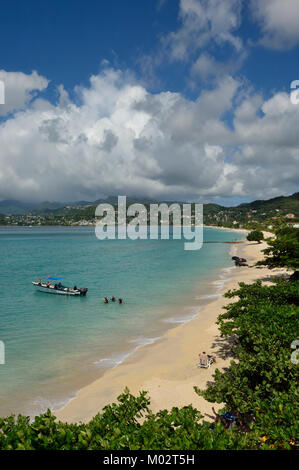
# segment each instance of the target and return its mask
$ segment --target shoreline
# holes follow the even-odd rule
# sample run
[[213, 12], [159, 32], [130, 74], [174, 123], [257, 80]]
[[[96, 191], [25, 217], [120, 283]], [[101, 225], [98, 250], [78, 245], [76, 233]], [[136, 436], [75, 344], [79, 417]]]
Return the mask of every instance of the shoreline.
[[[69, 228], [80, 227], [78, 228], [96, 227], [96, 224], [78, 225], [64, 225], [60, 224], [56, 225], [55, 224], [43, 225], [26, 225], [0, 224], [0, 227], [17, 228], [33, 228], [54, 227], [65, 227]], [[249, 232], [249, 230], [242, 228], [236, 229], [238, 228], [233, 228], [218, 226], [208, 225], [204, 225], [203, 223], [202, 227], [205, 228], [209, 228], [221, 230], [226, 230], [232, 232], [241, 232], [245, 233]], [[192, 223], [191, 228], [196, 227]], [[170, 225], [171, 228], [174, 225]]]
[[[95, 378], [81, 387], [71, 396], [64, 400], [60, 406], [52, 406], [51, 408], [56, 414], [66, 408], [73, 400], [77, 398], [79, 393], [94, 382], [102, 378], [106, 374], [120, 366], [132, 356], [136, 354], [139, 350], [152, 345], [163, 339], [166, 334], [170, 331], [193, 321], [200, 314], [202, 309], [212, 301], [221, 297], [221, 292], [230, 279], [229, 274], [235, 269], [235, 265], [218, 268], [214, 273], [216, 277], [212, 277], [208, 286], [211, 290], [206, 290], [200, 293], [198, 286], [194, 288], [192, 292], [197, 300], [202, 303], [192, 306], [178, 307], [178, 311], [169, 310], [167, 316], [158, 320], [161, 326], [167, 324], [168, 326], [166, 330], [160, 332], [155, 336], [147, 336], [137, 337], [128, 343], [135, 345], [132, 349], [125, 351], [121, 350], [106, 357], [92, 361], [95, 364], [100, 364], [107, 363], [111, 365], [107, 368], [99, 369], [99, 376]], [[229, 253], [234, 254], [234, 248], [230, 246]], [[185, 312], [188, 308], [188, 314]], [[238, 242], [243, 244], [243, 241]]]
[[[101, 366], [98, 370], [98, 376], [92, 378], [76, 390], [69, 394], [67, 398], [62, 398], [55, 406], [55, 402], [49, 407], [53, 411], [59, 412], [68, 406], [70, 402], [77, 398], [79, 393], [88, 386], [101, 378], [108, 373], [121, 365], [139, 350], [157, 343], [171, 330], [193, 321], [200, 314], [202, 309], [213, 300], [221, 297], [221, 292], [229, 280], [231, 271], [236, 267], [230, 263], [225, 266], [210, 269], [208, 277], [206, 275], [204, 280], [197, 280], [191, 291], [187, 294], [181, 292], [180, 297], [184, 299], [182, 305], [168, 307], [163, 316], [156, 321], [160, 324], [159, 331], [152, 334], [145, 334], [137, 337], [129, 341], [126, 345], [130, 344], [133, 348], [127, 349], [121, 348], [100, 359], [96, 358], [91, 361], [94, 365]], [[227, 255], [233, 254], [234, 246], [227, 247]], [[219, 243], [244, 243], [244, 239], [237, 242], [219, 241]], [[33, 415], [29, 412], [33, 416], [39, 413], [35, 410]], [[190, 303], [190, 295], [192, 299]], [[44, 409], [39, 412], [44, 412]]]
[[[223, 297], [223, 293], [238, 286], [238, 282], [253, 282], [258, 279], [285, 272], [284, 269], [270, 270], [265, 267], [260, 268], [242, 267], [232, 269], [218, 297], [203, 306], [193, 319], [169, 330], [153, 344], [143, 346], [137, 350], [116, 367], [105, 372], [105, 374], [80, 390], [74, 398], [70, 400], [66, 406], [53, 412], [58, 420], [70, 422], [87, 422], [108, 404], [114, 402], [127, 386], [135, 396], [141, 390], [148, 390], [151, 401], [151, 409], [155, 412], [175, 406], [181, 407], [190, 404], [199, 409], [206, 419], [212, 419], [212, 405], [217, 409], [221, 408], [221, 404], [211, 404], [195, 394], [193, 387], [205, 388], [207, 381], [212, 381], [212, 376], [216, 368], [222, 369], [228, 366], [232, 357], [221, 352], [227, 344], [226, 340], [220, 338], [216, 321], [223, 308], [230, 300]], [[244, 241], [244, 243], [232, 246], [230, 251], [231, 255], [237, 254], [247, 259], [249, 266], [253, 265], [257, 260], [262, 258], [261, 250], [265, 248], [266, 243], [257, 244]], [[217, 356], [217, 362], [208, 369], [198, 369], [196, 365], [198, 361], [198, 354], [204, 350]], [[242, 229], [235, 230], [243, 233]]]
[[[61, 364], [57, 364], [57, 374], [53, 373], [49, 380], [42, 382], [37, 381], [37, 387], [32, 388], [32, 383], [22, 390], [17, 390], [15, 394], [4, 394], [4, 399], [1, 403], [1, 416], [13, 413], [21, 413], [33, 417], [45, 412], [49, 408], [53, 410], [60, 410], [66, 407], [72, 400], [76, 398], [79, 392], [114, 368], [121, 364], [124, 360], [146, 345], [157, 341], [171, 329], [193, 320], [199, 314], [201, 307], [220, 295], [221, 287], [225, 284], [232, 265], [229, 254], [230, 245], [207, 246], [208, 254], [215, 259], [208, 263], [204, 270], [201, 266], [201, 257], [195, 265], [191, 259], [189, 264], [183, 256], [181, 269], [177, 270], [176, 281], [171, 283], [168, 288], [173, 291], [169, 299], [161, 297], [160, 301], [139, 306], [140, 313], [145, 319], [144, 328], [134, 329], [134, 325], [128, 326], [126, 335], [113, 334], [113, 340], [107, 341], [99, 335], [94, 336], [95, 342], [90, 345], [83, 337], [86, 367], [81, 371], [80, 363], [77, 359], [79, 351], [74, 350], [57, 358]], [[226, 232], [207, 229], [207, 238], [214, 240], [222, 239], [238, 240], [244, 237], [239, 233], [237, 237]], [[51, 232], [49, 228], [18, 228], [7, 230], [14, 233], [32, 231], [37, 232], [45, 230]], [[91, 301], [91, 308], [84, 303], [86, 316], [95, 312], [94, 305]], [[64, 230], [59, 226], [53, 231], [72, 231], [71, 227]], [[91, 228], [75, 228], [75, 231], [91, 231]], [[170, 266], [165, 263], [165, 275]], [[115, 330], [119, 329], [116, 323]], [[220, 254], [215, 257], [215, 252]], [[44, 296], [40, 296], [41, 302]], [[51, 303], [47, 301], [51, 308]]]
[[[249, 233], [250, 230], [242, 228], [232, 228], [219, 226], [207, 225], [203, 225], [204, 228], [209, 228], [214, 229], [227, 231], [239, 233]], [[266, 233], [265, 231], [264, 233]]]

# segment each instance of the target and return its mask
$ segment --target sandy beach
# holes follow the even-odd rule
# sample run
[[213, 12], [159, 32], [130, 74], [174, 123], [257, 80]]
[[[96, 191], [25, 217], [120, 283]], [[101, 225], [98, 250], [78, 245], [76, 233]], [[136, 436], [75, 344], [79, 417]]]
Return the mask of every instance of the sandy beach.
[[[198, 408], [207, 420], [213, 417], [212, 409], [213, 405], [195, 394], [193, 387], [205, 388], [207, 383], [213, 380], [213, 375], [216, 368], [223, 369], [231, 362], [228, 342], [220, 337], [216, 323], [217, 318], [223, 308], [230, 300], [221, 295], [202, 307], [199, 313], [193, 320], [174, 328], [170, 330], [160, 339], [156, 343], [143, 347], [130, 356], [120, 365], [113, 369], [108, 371], [100, 378], [78, 392], [77, 396], [62, 409], [54, 412], [59, 420], [70, 422], [87, 422], [107, 404], [114, 402], [127, 386], [133, 395], [142, 390], [148, 391], [151, 399], [151, 409], [155, 411], [176, 406], [180, 407], [190, 404]], [[252, 267], [256, 261], [263, 258], [261, 251], [266, 247], [265, 241], [260, 244], [245, 241], [244, 243], [232, 245], [231, 254], [246, 258], [250, 267], [233, 267], [223, 289], [222, 294], [229, 289], [236, 288], [239, 282], [251, 283], [258, 279], [266, 279], [284, 272], [285, 270]], [[217, 363], [212, 365], [210, 369], [197, 369], [198, 355], [202, 350], [217, 356]], [[215, 404], [215, 409], [221, 408], [221, 404]], [[265, 237], [272, 234], [265, 233]]]

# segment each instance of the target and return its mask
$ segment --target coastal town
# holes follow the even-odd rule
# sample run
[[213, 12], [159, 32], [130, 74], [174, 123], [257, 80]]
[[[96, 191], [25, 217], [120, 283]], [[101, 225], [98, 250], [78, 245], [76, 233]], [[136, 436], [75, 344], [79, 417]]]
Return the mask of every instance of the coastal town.
[[[295, 228], [299, 228], [299, 193], [296, 193], [291, 196], [277, 198], [264, 201], [258, 201], [233, 207], [226, 207], [215, 204], [203, 204], [203, 212], [204, 224], [212, 226], [221, 226], [230, 228], [257, 229], [271, 230], [278, 224], [282, 222]], [[83, 204], [70, 204], [56, 209], [42, 208], [37, 208], [33, 210], [23, 210], [21, 214], [17, 207], [5, 209], [5, 213], [1, 213], [0, 207], [0, 225], [13, 226], [49, 226], [53, 225], [58, 226], [95, 226], [102, 218], [95, 217], [96, 203], [87, 203]], [[185, 220], [193, 226], [195, 223], [194, 206], [190, 216], [185, 216]], [[112, 203], [116, 215], [117, 217], [117, 208], [115, 203]], [[172, 216], [170, 212], [169, 222], [172, 226]], [[144, 203], [146, 209], [149, 205], [149, 201]], [[127, 222], [131, 221], [133, 217], [127, 217]], [[161, 217], [158, 222], [161, 223]]]

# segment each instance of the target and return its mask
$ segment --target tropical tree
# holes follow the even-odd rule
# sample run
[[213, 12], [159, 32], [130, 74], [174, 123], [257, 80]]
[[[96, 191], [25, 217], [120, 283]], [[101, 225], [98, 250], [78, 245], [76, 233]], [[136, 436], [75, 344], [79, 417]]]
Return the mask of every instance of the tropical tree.
[[263, 232], [257, 230], [253, 230], [248, 234], [247, 239], [249, 241], [257, 241], [255, 242], [261, 243], [261, 239], [262, 241], [264, 238]]
[[291, 227], [283, 227], [276, 232], [276, 238], [274, 239], [267, 240], [268, 248], [262, 251], [267, 255], [264, 260], [257, 263], [259, 265], [265, 265], [271, 268], [278, 267], [285, 267], [290, 268], [295, 270], [299, 269], [299, 230], [295, 228]]

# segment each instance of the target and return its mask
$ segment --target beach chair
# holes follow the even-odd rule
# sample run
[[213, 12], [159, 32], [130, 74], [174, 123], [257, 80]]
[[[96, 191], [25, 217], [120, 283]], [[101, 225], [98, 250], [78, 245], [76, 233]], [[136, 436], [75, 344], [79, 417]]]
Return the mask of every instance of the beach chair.
[[213, 362], [213, 358], [211, 357], [209, 357], [207, 362], [206, 364], [199, 362], [197, 365], [198, 368], [210, 368], [210, 367]]

